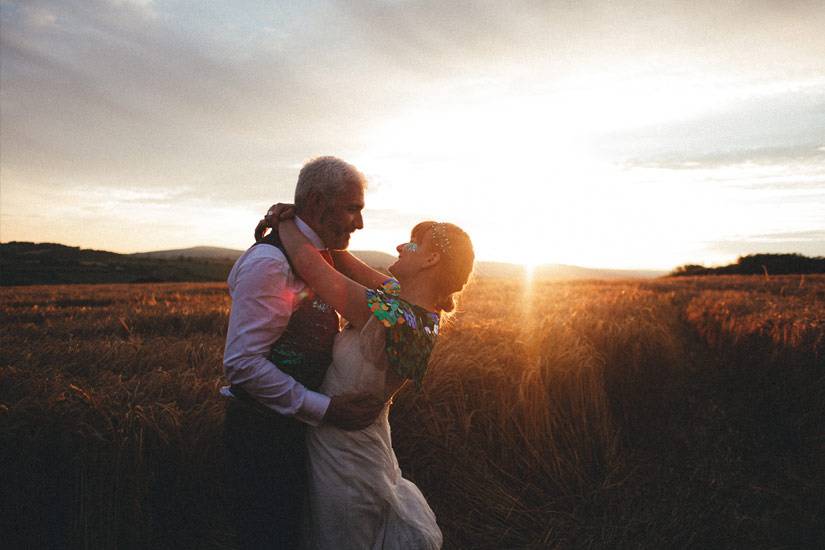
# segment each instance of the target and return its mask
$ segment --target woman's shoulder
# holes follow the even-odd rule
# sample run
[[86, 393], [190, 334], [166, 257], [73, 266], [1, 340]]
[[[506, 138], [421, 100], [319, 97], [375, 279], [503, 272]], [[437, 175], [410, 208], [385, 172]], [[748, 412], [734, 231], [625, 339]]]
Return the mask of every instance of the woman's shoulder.
[[367, 289], [366, 294], [367, 304], [373, 316], [377, 318], [384, 326], [388, 328], [398, 323], [399, 316], [402, 314], [402, 303], [405, 303], [399, 298], [400, 290], [400, 286], [397, 280], [390, 278], [383, 282], [380, 288], [372, 289]]
[[[437, 325], [439, 318], [437, 314], [417, 305], [408, 302], [400, 298], [400, 286], [396, 279], [387, 279], [380, 288], [366, 290], [367, 303], [372, 314], [387, 328], [397, 325], [407, 324], [412, 329], [432, 328], [433, 324]], [[415, 322], [420, 318], [430, 322], [423, 323]]]
[[378, 295], [382, 294], [393, 297], [399, 297], [401, 289], [400, 284], [395, 278], [387, 278], [381, 285], [381, 286], [375, 289], [368, 289], [368, 296]]
[[392, 279], [384, 283], [381, 288], [367, 291], [367, 302], [372, 314], [386, 329], [384, 350], [389, 363], [401, 377], [413, 380], [417, 387], [421, 384], [431, 352], [438, 334], [440, 318], [437, 314], [405, 301], [398, 296], [400, 289], [396, 280]]

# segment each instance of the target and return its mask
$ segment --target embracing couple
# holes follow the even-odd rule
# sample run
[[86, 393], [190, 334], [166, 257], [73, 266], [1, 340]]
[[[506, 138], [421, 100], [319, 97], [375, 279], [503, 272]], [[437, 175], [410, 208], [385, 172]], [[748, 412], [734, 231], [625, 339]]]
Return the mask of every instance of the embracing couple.
[[391, 278], [365, 264], [346, 251], [351, 233], [363, 227], [365, 177], [351, 165], [334, 157], [320, 157], [306, 164], [299, 173], [293, 205], [275, 205], [256, 229], [256, 243], [237, 260], [227, 280], [232, 302], [224, 359], [225, 373], [230, 385], [220, 390], [228, 399], [225, 430], [231, 513], [242, 548], [395, 549], [432, 549], [441, 547], [442, 536], [432, 511], [417, 486], [402, 477], [391, 443], [388, 411], [392, 398], [409, 380], [419, 389], [438, 333], [442, 314], [454, 308], [453, 296], [463, 288], [473, 268], [474, 252], [468, 235], [450, 223], [422, 222], [413, 228], [409, 242], [397, 246], [398, 259], [390, 268]]

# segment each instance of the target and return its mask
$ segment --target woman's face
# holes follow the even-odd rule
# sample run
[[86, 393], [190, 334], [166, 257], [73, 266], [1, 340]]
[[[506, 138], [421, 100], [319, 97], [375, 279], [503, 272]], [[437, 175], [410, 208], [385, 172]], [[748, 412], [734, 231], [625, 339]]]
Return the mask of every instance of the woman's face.
[[405, 243], [399, 244], [396, 248], [399, 255], [398, 260], [389, 267], [390, 272], [396, 279], [407, 277], [416, 273], [422, 268], [426, 259], [431, 253], [431, 230], [418, 237], [412, 237], [410, 241]]

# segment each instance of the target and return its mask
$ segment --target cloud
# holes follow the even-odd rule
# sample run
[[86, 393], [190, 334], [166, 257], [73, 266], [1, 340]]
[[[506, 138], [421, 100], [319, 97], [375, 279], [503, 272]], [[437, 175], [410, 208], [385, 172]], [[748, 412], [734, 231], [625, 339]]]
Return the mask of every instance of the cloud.
[[819, 230], [804, 231], [788, 232], [778, 232], [759, 235], [754, 235], [750, 237], [753, 241], [760, 241], [771, 242], [792, 240], [802, 242], [820, 242], [825, 243], [825, 229]]
[[[312, 82], [286, 58], [262, 53], [247, 60], [234, 59], [223, 45], [205, 36], [191, 36], [177, 28], [175, 19], [149, 15], [143, 6], [126, 3], [94, 2], [43, 3], [4, 11], [2, 40], [3, 100], [2, 104], [4, 167], [57, 185], [85, 180], [122, 185], [125, 178], [137, 185], [162, 185], [181, 173], [196, 180], [206, 178], [216, 187], [228, 184], [222, 173], [236, 175], [230, 164], [243, 165], [252, 178], [271, 172], [273, 166], [303, 160], [304, 151], [330, 144], [332, 132], [342, 133], [342, 116], [333, 104], [323, 109], [333, 94], [324, 82]], [[34, 11], [52, 14], [53, 25], [40, 25], [29, 16]]]
[[805, 144], [789, 146], [744, 148], [714, 151], [694, 156], [670, 154], [646, 159], [635, 159], [624, 164], [630, 167], [644, 167], [677, 170], [694, 170], [725, 167], [748, 164], [753, 165], [764, 165], [785, 164], [791, 162], [813, 163], [825, 165], [825, 149]]
[[3, 145], [9, 156], [3, 161], [13, 167], [39, 165], [52, 166], [56, 172], [68, 170], [82, 175], [119, 168], [138, 175], [146, 173], [148, 164], [174, 163], [185, 148], [180, 146], [193, 137], [198, 126], [208, 126], [223, 103], [222, 96], [233, 88], [232, 70], [202, 55], [196, 45], [180, 41], [157, 21], [130, 3], [90, 2], [67, 3], [35, 7], [54, 13], [55, 23], [45, 28], [31, 26], [23, 11], [5, 17], [2, 40], [4, 93], [3, 110], [4, 130]]
[[781, 200], [785, 205], [815, 201], [825, 207], [825, 152], [813, 146], [780, 146], [778, 147], [744, 148], [718, 151], [694, 156], [675, 153], [656, 156], [646, 160], [636, 160], [624, 163], [623, 167], [629, 174], [646, 173], [648, 177], [662, 180], [675, 179], [712, 185], [716, 189], [740, 190], [749, 193], [752, 201], [757, 195], [764, 201], [776, 203]]
[[691, 169], [743, 162], [780, 162], [790, 159], [812, 159], [820, 156], [821, 136], [825, 135], [825, 79], [820, 76], [790, 85], [765, 89], [746, 81], [733, 88], [727, 99], [692, 117], [631, 130], [610, 133], [599, 138], [596, 146], [605, 153], [624, 158], [628, 166], [658, 166], [676, 169]]
[[[260, 27], [260, 21], [230, 23], [237, 33], [225, 38], [222, 13], [214, 13], [214, 21], [203, 21], [194, 14], [163, 13], [149, 2], [55, 2], [7, 3], [2, 14], [2, 136], [4, 185], [38, 183], [62, 188], [78, 185], [157, 187], [181, 184], [198, 187], [205, 193], [226, 198], [241, 189], [252, 194], [270, 193], [291, 190], [296, 173], [294, 166], [315, 155], [325, 153], [347, 155], [358, 148], [360, 132], [381, 117], [396, 110], [422, 86], [408, 63], [393, 64], [373, 41], [360, 41], [369, 26], [340, 6], [330, 5], [273, 21], [274, 30]], [[281, 33], [280, 47], [272, 47], [272, 34]]]
[[791, 232], [780, 232], [745, 236], [735, 239], [717, 241], [709, 244], [708, 248], [713, 251], [725, 255], [741, 255], [761, 253], [799, 253], [809, 256], [825, 256], [825, 229], [818, 230]]
[[[495, 85], [543, 87], [548, 79], [575, 71], [575, 66], [640, 51], [647, 52], [666, 36], [681, 49], [700, 41], [729, 40], [748, 32], [753, 50], [774, 42], [777, 33], [795, 31], [797, 42], [818, 19], [803, 24], [784, 10], [770, 16], [791, 19], [792, 24], [769, 26], [755, 21], [760, 10], [716, 9], [678, 14], [644, 5], [587, 3], [574, 7], [556, 3], [524, 2], [504, 10], [499, 3], [390, 2], [384, 3], [321, 2], [296, 8], [242, 4], [240, 8], [160, 6], [140, 1], [37, 1], [22, 3], [8, 2], [3, 11], [3, 106], [5, 163], [19, 169], [34, 165], [52, 167], [49, 176], [69, 171], [90, 178], [117, 171], [147, 185], [163, 178], [164, 174], [205, 166], [266, 158], [301, 162], [309, 152], [357, 145], [361, 129], [397, 111], [423, 93], [469, 77]], [[794, 10], [810, 15], [807, 3], [796, 3]], [[544, 75], [537, 79], [526, 78], [517, 67], [529, 73]], [[797, 65], [807, 57], [796, 52]], [[731, 20], [740, 18], [730, 33]]]

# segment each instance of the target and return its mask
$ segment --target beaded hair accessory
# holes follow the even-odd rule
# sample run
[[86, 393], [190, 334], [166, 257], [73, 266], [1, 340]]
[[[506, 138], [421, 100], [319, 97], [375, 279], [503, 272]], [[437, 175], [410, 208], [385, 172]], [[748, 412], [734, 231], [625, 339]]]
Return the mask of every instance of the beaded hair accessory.
[[449, 250], [450, 242], [447, 232], [447, 224], [435, 222], [432, 229], [433, 233], [433, 240], [435, 245], [440, 249], [442, 253], [446, 253]]

